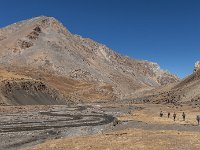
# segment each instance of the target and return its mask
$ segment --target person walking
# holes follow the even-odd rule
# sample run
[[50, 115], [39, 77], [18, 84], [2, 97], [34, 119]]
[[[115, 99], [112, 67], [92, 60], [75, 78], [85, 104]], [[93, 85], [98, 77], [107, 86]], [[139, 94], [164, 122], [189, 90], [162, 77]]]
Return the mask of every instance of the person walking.
[[182, 113], [183, 121], [185, 121], [186, 114], [184, 112]]
[[176, 113], [174, 112], [173, 117], [175, 122], [176, 117]]
[[163, 112], [161, 110], [160, 114], [160, 117], [163, 117]]
[[170, 112], [168, 112], [168, 119], [170, 116]]
[[198, 126], [200, 121], [200, 116], [198, 114], [196, 118], [196, 119], [198, 123]]

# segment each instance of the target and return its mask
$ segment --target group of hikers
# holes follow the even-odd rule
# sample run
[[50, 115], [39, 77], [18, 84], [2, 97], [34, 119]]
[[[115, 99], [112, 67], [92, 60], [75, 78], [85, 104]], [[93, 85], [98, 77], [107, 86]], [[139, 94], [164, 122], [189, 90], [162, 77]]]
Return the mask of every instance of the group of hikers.
[[[199, 126], [200, 119], [200, 115], [197, 115], [196, 119]], [[184, 111], [182, 114], [183, 121], [185, 121], [186, 115]], [[176, 118], [176, 113], [174, 111], [173, 115], [173, 119], [175, 122]], [[160, 111], [160, 117], [164, 117], [162, 116], [164, 115], [162, 111]], [[168, 112], [167, 115], [168, 118], [170, 118], [170, 112]]]

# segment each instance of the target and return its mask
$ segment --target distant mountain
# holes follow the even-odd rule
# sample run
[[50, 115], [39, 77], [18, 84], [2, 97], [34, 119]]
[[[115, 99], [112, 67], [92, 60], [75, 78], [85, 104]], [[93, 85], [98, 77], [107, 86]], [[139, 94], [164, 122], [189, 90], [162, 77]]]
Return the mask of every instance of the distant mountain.
[[67, 30], [61, 23], [54, 18], [50, 17], [41, 16], [13, 24], [4, 28], [0, 29], [0, 64], [2, 69], [19, 75], [23, 75], [43, 82], [63, 93], [68, 99], [81, 101], [88, 100], [108, 100], [120, 98], [120, 99], [131, 98], [135, 92], [143, 90], [150, 89], [179, 81], [179, 78], [166, 71], [161, 70], [158, 64], [146, 61], [133, 59], [121, 55], [115, 52], [104, 45], [87, 38], [84, 38], [78, 35], [74, 35]]
[[151, 96], [147, 96], [150, 101], [156, 103], [164, 103], [183, 104], [188, 104], [192, 105], [199, 106], [200, 102], [200, 66], [199, 68], [200, 63], [198, 62], [196, 62], [194, 68], [194, 73], [188, 76], [179, 82], [172, 84], [169, 86], [164, 87], [159, 89], [156, 89], [146, 94]]

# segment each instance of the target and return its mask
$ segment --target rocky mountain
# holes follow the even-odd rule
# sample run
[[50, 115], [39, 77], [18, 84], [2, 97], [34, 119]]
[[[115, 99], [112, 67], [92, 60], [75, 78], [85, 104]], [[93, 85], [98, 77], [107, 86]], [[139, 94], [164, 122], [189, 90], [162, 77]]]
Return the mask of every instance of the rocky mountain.
[[107, 100], [120, 98], [121, 99], [130, 98], [138, 91], [155, 88], [156, 87], [179, 81], [179, 78], [166, 71], [160, 69], [159, 65], [155, 63], [131, 58], [123, 56], [115, 52], [104, 45], [87, 38], [72, 34], [58, 21], [54, 18], [50, 17], [41, 16], [13, 24], [4, 28], [0, 29], [0, 63], [2, 70], [20, 76], [25, 76], [32, 79], [40, 81], [57, 90], [64, 94], [64, 96], [71, 100]]
[[193, 74], [190, 75], [180, 81], [158, 89], [155, 89], [151, 91], [144, 93], [143, 94], [146, 100], [156, 103], [172, 103], [178, 105], [185, 104], [194, 105], [194, 107], [198, 106], [200, 103], [200, 75], [199, 62], [196, 62], [195, 65]]
[[195, 64], [194, 68], [194, 72], [198, 71], [200, 68], [200, 61], [197, 61]]

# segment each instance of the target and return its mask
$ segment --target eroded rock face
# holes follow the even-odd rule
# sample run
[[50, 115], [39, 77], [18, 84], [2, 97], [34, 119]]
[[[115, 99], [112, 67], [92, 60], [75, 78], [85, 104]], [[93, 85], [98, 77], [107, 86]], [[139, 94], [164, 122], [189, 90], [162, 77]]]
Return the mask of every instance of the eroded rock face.
[[20, 105], [49, 105], [65, 104], [67, 103], [59, 92], [54, 89], [49, 88], [48, 86], [43, 83], [38, 81], [34, 81], [30, 80], [31, 81], [15, 80], [6, 80], [2, 82], [2, 87], [1, 91], [3, 95], [4, 96], [9, 99], [9, 103], [11, 104]]
[[198, 61], [195, 63], [194, 72], [195, 72], [200, 69], [200, 61]]

